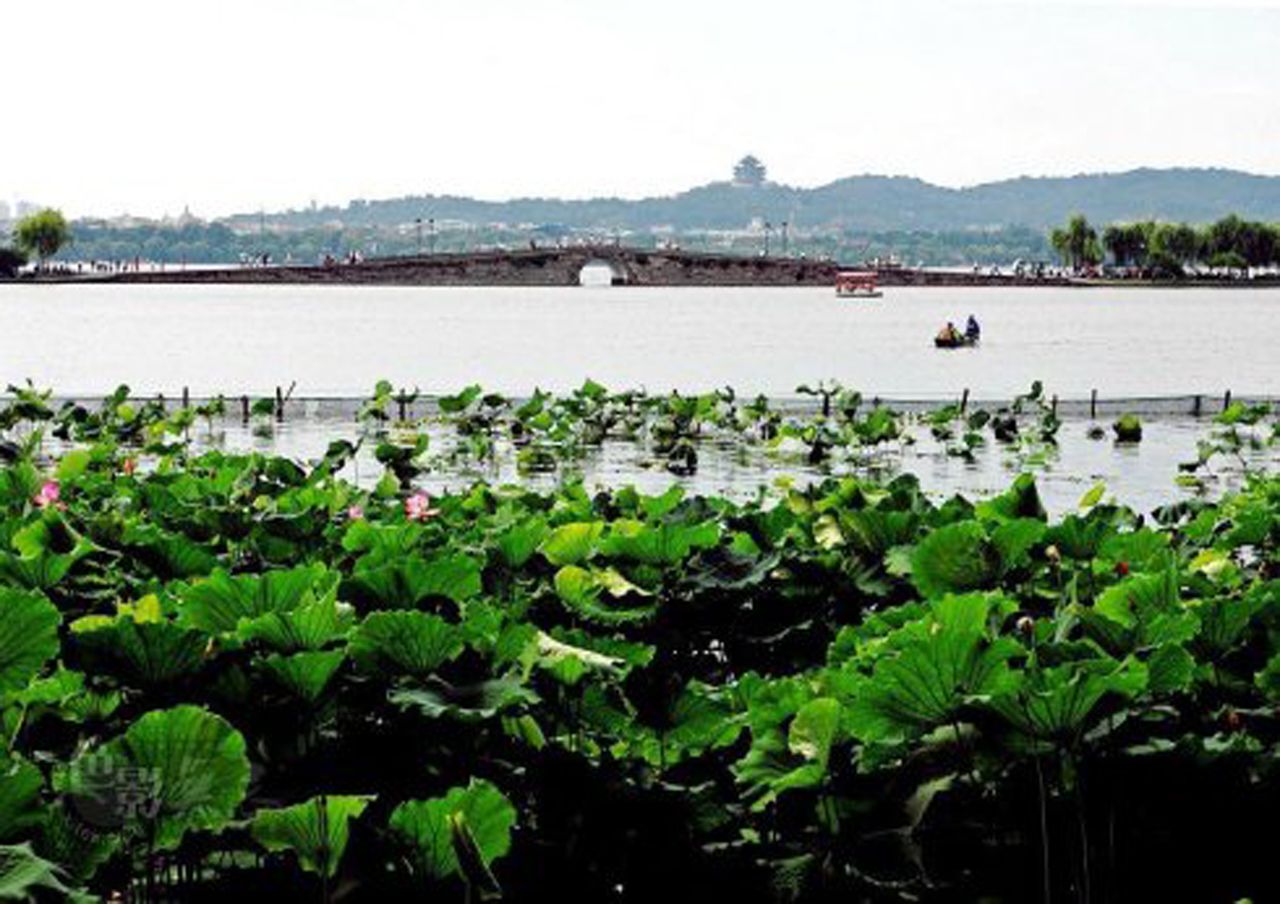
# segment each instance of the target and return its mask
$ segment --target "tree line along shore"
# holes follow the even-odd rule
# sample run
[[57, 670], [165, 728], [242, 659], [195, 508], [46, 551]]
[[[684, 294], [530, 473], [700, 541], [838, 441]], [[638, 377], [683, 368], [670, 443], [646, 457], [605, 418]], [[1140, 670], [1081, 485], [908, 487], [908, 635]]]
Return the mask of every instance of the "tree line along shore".
[[[1096, 226], [1078, 213], [1045, 235], [1019, 226], [965, 236], [944, 232], [902, 232], [879, 234], [851, 246], [852, 237], [804, 238], [774, 229], [773, 240], [731, 242], [721, 253], [747, 257], [798, 258], [879, 269], [885, 284], [954, 285], [1023, 283], [1055, 285], [1102, 281], [1251, 285], [1280, 283], [1280, 224], [1250, 220], [1231, 214], [1201, 226], [1152, 220]], [[29, 278], [59, 279], [126, 274], [147, 269], [169, 273], [193, 265], [286, 265], [303, 270], [315, 264], [427, 255], [421, 235], [376, 228], [245, 234], [216, 223], [170, 227], [109, 227], [67, 220], [58, 210], [44, 209], [18, 220], [6, 242], [0, 238], [0, 279]], [[429, 254], [567, 246], [565, 237], [543, 238], [476, 232], [431, 234]], [[626, 236], [627, 247], [713, 251], [693, 234], [656, 241], [652, 235]], [[359, 281], [349, 268], [343, 274], [345, 281]], [[569, 243], [581, 244], [588, 240], [577, 235]]]

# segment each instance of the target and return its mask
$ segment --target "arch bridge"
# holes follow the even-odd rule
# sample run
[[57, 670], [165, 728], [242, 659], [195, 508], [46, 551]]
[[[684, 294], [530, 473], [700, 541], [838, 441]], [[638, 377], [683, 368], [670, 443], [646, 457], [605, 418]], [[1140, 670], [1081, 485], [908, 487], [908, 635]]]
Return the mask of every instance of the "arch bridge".
[[481, 286], [488, 285], [535, 286], [579, 286], [583, 268], [589, 266], [608, 266], [613, 285], [664, 286], [832, 285], [839, 266], [833, 262], [780, 257], [757, 257], [666, 249], [655, 250], [608, 244], [470, 252], [372, 259], [360, 262], [318, 266], [269, 266], [119, 274], [112, 279], [131, 282], [324, 283]]

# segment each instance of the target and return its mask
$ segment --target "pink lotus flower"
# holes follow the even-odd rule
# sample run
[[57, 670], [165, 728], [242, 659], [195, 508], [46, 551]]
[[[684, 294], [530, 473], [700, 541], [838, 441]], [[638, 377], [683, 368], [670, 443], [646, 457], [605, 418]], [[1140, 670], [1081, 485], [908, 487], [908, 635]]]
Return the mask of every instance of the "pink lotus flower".
[[414, 521], [422, 521], [439, 514], [439, 509], [431, 508], [429, 494], [419, 491], [406, 499], [404, 503], [405, 514], [408, 519]]
[[122, 470], [125, 476], [130, 476], [134, 474], [137, 466], [137, 462], [135, 458], [130, 457], [125, 459], [122, 464]]
[[361, 520], [364, 518], [365, 514], [363, 507], [359, 505], [352, 505], [347, 509], [346, 514], [349, 521]]
[[65, 508], [65, 504], [60, 501], [60, 484], [55, 480], [51, 480], [44, 483], [39, 490], [33, 497], [32, 502], [38, 508], [54, 507], [60, 509]]

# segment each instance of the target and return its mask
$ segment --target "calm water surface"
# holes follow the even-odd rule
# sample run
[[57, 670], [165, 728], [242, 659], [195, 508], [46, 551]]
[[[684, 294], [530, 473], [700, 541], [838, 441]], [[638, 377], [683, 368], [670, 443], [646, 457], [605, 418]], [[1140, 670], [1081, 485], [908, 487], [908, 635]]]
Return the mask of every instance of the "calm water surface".
[[[949, 456], [919, 423], [908, 428], [916, 443], [892, 443], [857, 460], [838, 453], [819, 469], [806, 463], [803, 447], [771, 453], [755, 442], [700, 443], [697, 473], [682, 478], [672, 475], [644, 441], [610, 440], [548, 474], [520, 474], [515, 467], [515, 449], [500, 435], [492, 462], [456, 462], [432, 466], [416, 482], [432, 492], [463, 489], [476, 479], [498, 484], [514, 482], [550, 490], [563, 478], [578, 478], [591, 489], [631, 484], [646, 492], [660, 493], [676, 481], [692, 492], [746, 499], [785, 476], [802, 484], [827, 476], [916, 474], [927, 492], [939, 499], [954, 493], [980, 497], [1005, 490], [1019, 472], [1033, 473], [1046, 506], [1057, 515], [1074, 510], [1081, 496], [1100, 480], [1107, 485], [1108, 496], [1141, 512], [1204, 492], [1212, 496], [1239, 485], [1240, 473], [1227, 459], [1217, 459], [1200, 489], [1176, 485], [1179, 463], [1195, 460], [1197, 441], [1205, 438], [1212, 426], [1208, 420], [1181, 417], [1147, 419], [1141, 444], [1116, 444], [1110, 436], [1100, 440], [1088, 438], [1089, 420], [1073, 418], [1063, 423], [1056, 445], [1037, 458], [989, 441], [971, 462]], [[235, 417], [219, 423], [213, 436], [197, 429], [196, 444], [236, 450], [256, 449], [306, 461], [319, 460], [333, 439], [359, 440], [361, 429], [352, 419], [297, 419], [277, 425], [265, 420], [259, 429], [243, 428]], [[384, 472], [371, 453], [375, 440], [367, 440], [355, 463], [347, 466], [343, 476], [369, 486]], [[1279, 448], [1249, 454], [1251, 467], [1280, 468]], [[434, 430], [430, 450], [445, 459], [457, 436]]]
[[[654, 391], [732, 386], [742, 391], [789, 394], [801, 383], [832, 377], [870, 393], [904, 396], [954, 395], [962, 386], [989, 397], [1010, 396], [1038, 378], [1064, 397], [1098, 390], [1104, 396], [1198, 393], [1280, 394], [1280, 368], [1275, 347], [1280, 326], [1280, 290], [887, 289], [881, 301], [837, 300], [828, 288], [666, 289], [622, 288], [412, 288], [392, 287], [3, 285], [0, 296], [0, 381], [28, 379], [63, 393], [100, 393], [123, 381], [139, 393], [260, 393], [296, 381], [301, 395], [364, 394], [381, 377], [436, 393], [474, 381], [508, 393], [575, 387], [588, 375], [614, 388], [644, 386]], [[932, 348], [931, 336], [946, 319], [961, 322], [973, 312], [985, 327], [981, 348], [943, 352]]]

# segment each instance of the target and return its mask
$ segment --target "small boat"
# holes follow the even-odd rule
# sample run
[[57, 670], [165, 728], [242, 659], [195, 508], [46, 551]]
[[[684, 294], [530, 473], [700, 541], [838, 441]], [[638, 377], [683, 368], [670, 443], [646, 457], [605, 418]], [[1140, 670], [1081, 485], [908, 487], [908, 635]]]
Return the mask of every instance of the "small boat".
[[842, 271], [837, 274], [835, 286], [837, 296], [843, 298], [877, 298], [882, 297], [883, 293], [877, 286], [877, 274], [873, 271]]
[[934, 340], [936, 348], [942, 348], [947, 349], [976, 346], [979, 342], [979, 337], [972, 337], [961, 334], [949, 337], [941, 335], [935, 336]]

